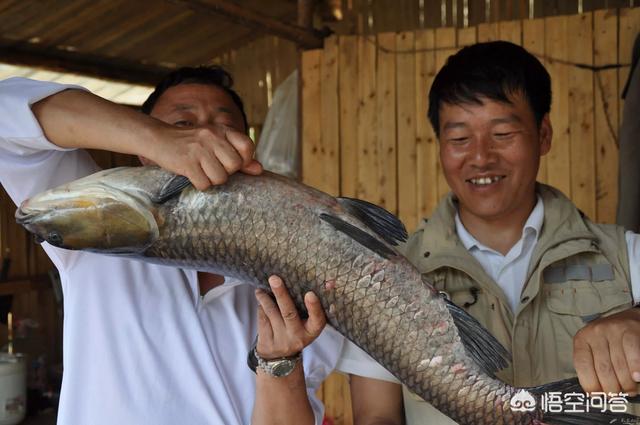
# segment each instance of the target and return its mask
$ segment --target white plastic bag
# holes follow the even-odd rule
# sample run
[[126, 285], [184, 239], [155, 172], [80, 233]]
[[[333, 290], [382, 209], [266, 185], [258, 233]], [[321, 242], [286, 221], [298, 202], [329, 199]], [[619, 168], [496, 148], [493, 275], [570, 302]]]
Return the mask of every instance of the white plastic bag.
[[279, 85], [275, 91], [272, 105], [268, 111], [256, 151], [256, 156], [266, 170], [298, 179], [299, 167], [298, 118], [298, 71], [296, 70]]

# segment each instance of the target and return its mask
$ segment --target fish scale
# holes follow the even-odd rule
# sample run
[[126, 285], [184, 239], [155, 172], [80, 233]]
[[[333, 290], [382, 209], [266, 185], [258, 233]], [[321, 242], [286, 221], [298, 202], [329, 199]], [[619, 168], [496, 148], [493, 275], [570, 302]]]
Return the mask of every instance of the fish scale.
[[[494, 372], [506, 365], [506, 353], [496, 340], [464, 311], [445, 300], [392, 245], [406, 236], [404, 228], [390, 213], [363, 201], [333, 197], [275, 174], [265, 173], [259, 177], [236, 174], [225, 184], [199, 193], [185, 179], [154, 167], [108, 169], [26, 201], [17, 212], [17, 218], [29, 230], [44, 239], [55, 233], [49, 242], [65, 248], [124, 254], [147, 261], [207, 271], [235, 277], [267, 290], [266, 279], [273, 274], [281, 276], [298, 308], [304, 310], [303, 296], [309, 289], [318, 296], [331, 325], [362, 348], [384, 366], [411, 390], [462, 425], [527, 424], [554, 423], [554, 417], [543, 413], [540, 408], [524, 412], [510, 409], [510, 401], [518, 390], [494, 378]], [[92, 212], [86, 205], [102, 204], [119, 213], [106, 216], [92, 227], [84, 216]], [[609, 423], [610, 416], [585, 423], [584, 417], [566, 416], [558, 424]], [[538, 399], [543, 389], [570, 388], [573, 381], [562, 381], [532, 390]], [[108, 197], [86, 202], [87, 193], [109, 193]], [[74, 204], [74, 196], [83, 200], [81, 208]]]

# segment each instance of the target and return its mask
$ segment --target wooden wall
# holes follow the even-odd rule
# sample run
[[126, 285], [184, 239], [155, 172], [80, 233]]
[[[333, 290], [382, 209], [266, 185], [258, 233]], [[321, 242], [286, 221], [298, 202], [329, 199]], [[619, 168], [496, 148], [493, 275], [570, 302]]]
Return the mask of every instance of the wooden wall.
[[355, 34], [374, 34], [391, 31], [396, 32], [419, 29], [443, 27], [464, 27], [475, 26], [484, 23], [582, 13], [597, 10], [638, 6], [638, 0], [419, 0], [342, 0], [343, 21], [328, 25], [340, 35]]
[[266, 36], [252, 42], [239, 49], [232, 50], [219, 57], [215, 58], [212, 62], [223, 66], [229, 70], [234, 77], [235, 86], [244, 103], [249, 125], [255, 130], [254, 137], [256, 141], [266, 117], [275, 89], [298, 67], [299, 53], [294, 43], [272, 36]]
[[[302, 134], [304, 182], [332, 194], [361, 198], [381, 205], [398, 214], [411, 232], [420, 219], [429, 215], [440, 198], [449, 191], [439, 166], [437, 140], [427, 120], [427, 93], [437, 70], [443, 65], [447, 57], [463, 46], [479, 41], [503, 39], [523, 45], [542, 60], [552, 77], [553, 99], [551, 117], [554, 133], [552, 150], [542, 161], [539, 180], [555, 186], [571, 197], [580, 209], [598, 222], [614, 222], [617, 197], [617, 131], [623, 105], [619, 98], [628, 74], [633, 41], [640, 30], [640, 8], [595, 11], [584, 14], [482, 24], [467, 28], [450, 27], [363, 36], [343, 36], [328, 38], [323, 49], [304, 52], [302, 56]], [[343, 394], [348, 392], [344, 378], [334, 375], [321, 392], [326, 402], [328, 414], [334, 416], [336, 425], [351, 423], [349, 401]], [[618, 64], [623, 66], [600, 69], [596, 67]]]

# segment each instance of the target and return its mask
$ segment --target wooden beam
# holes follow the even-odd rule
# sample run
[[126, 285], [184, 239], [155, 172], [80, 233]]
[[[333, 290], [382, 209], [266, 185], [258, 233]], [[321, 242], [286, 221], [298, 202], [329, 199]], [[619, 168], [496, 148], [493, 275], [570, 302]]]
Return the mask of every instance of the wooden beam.
[[330, 33], [312, 29], [304, 28], [298, 25], [282, 21], [259, 13], [228, 0], [166, 0], [172, 3], [185, 6], [199, 13], [214, 14], [218, 16], [223, 16], [231, 21], [257, 31], [262, 31], [294, 42], [303, 48], [308, 49], [321, 48], [323, 45], [323, 40]]
[[297, 22], [298, 26], [305, 28], [313, 28], [313, 15], [317, 0], [298, 0], [297, 9], [298, 12], [297, 17]]
[[148, 85], [154, 85], [172, 69], [155, 65], [96, 55], [67, 50], [38, 44], [0, 38], [0, 62], [16, 65], [28, 66], [46, 69], [54, 71], [75, 73], [94, 77], [130, 83]]

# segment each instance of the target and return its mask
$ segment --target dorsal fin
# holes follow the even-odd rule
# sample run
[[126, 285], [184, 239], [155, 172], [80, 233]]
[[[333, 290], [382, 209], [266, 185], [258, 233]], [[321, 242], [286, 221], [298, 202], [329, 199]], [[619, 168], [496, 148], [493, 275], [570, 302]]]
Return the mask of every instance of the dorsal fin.
[[511, 355], [493, 335], [488, 332], [479, 322], [463, 309], [447, 299], [446, 301], [448, 309], [457, 328], [462, 342], [468, 355], [472, 358], [481, 369], [490, 376], [495, 376], [495, 373], [507, 367], [511, 360]]
[[386, 259], [397, 255], [394, 251], [371, 235], [339, 218], [325, 213], [320, 214], [320, 218], [330, 224], [337, 230], [345, 234], [367, 248]]
[[164, 185], [156, 196], [152, 200], [154, 203], [161, 204], [165, 202], [171, 198], [179, 194], [187, 187], [191, 184], [190, 180], [187, 177], [179, 175], [175, 175]]
[[374, 204], [362, 200], [351, 198], [341, 197], [337, 199], [340, 204], [388, 243], [395, 246], [400, 242], [406, 241], [408, 236], [406, 229], [402, 222], [394, 215], [383, 208]]

